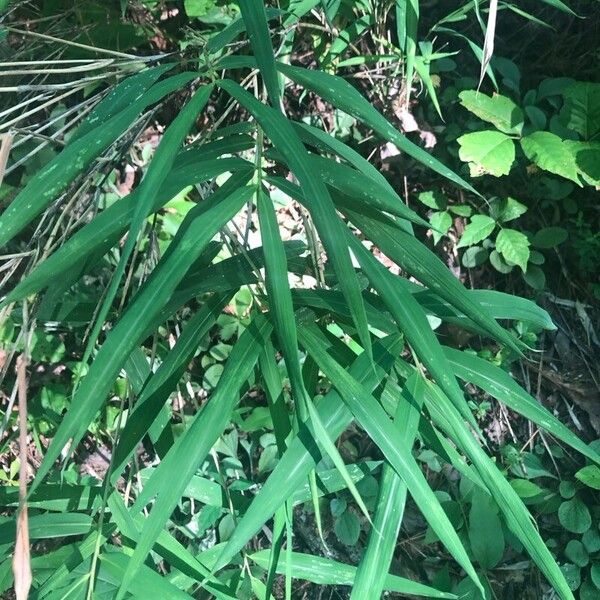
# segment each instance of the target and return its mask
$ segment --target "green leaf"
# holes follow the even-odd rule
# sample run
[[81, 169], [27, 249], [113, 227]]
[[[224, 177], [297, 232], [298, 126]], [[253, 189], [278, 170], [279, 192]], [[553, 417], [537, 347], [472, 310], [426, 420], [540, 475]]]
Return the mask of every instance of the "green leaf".
[[389, 272], [355, 237], [348, 234], [351, 238], [351, 247], [365, 274], [384, 302], [394, 319], [419, 358], [464, 417], [477, 431], [477, 426], [455, 378], [449, 375], [449, 369], [440, 345], [427, 320], [425, 313], [415, 299], [408, 290], [405, 281]]
[[[295, 436], [291, 441], [274, 470], [242, 517], [217, 562], [215, 568], [217, 570], [225, 566], [231, 559], [252, 537], [283, 503], [285, 499], [281, 493], [282, 489], [298, 489], [305, 482], [308, 475], [320, 459], [321, 452], [310, 436], [306, 442]], [[389, 370], [403, 346], [401, 338], [397, 334], [373, 343], [373, 362], [365, 353], [358, 357], [348, 371], [366, 385], [367, 389], [374, 389]], [[333, 438], [337, 438], [352, 420], [352, 416], [336, 391], [332, 389], [316, 406], [324, 426]]]
[[579, 133], [585, 140], [589, 140], [595, 136], [600, 130], [600, 84], [592, 82], [575, 82], [563, 91], [564, 99], [564, 104], [560, 114], [560, 117], [565, 126]]
[[541, 290], [545, 288], [546, 282], [546, 278], [543, 270], [539, 267], [528, 263], [527, 270], [523, 275], [525, 282], [533, 288], [537, 290]]
[[467, 382], [475, 384], [513, 410], [530, 420], [596, 463], [600, 464], [600, 455], [584, 442], [534, 398], [525, 392], [506, 371], [479, 357], [452, 348], [444, 347], [444, 351], [456, 375]]
[[496, 94], [490, 97], [479, 91], [467, 90], [460, 93], [459, 96], [462, 105], [468, 110], [480, 118], [491, 123], [500, 131], [507, 134], [521, 134], [524, 122], [524, 116], [522, 110], [508, 97]]
[[581, 186], [578, 176], [579, 169], [578, 169], [575, 158], [569, 148], [559, 136], [549, 132], [543, 132], [537, 131], [521, 139], [521, 144], [523, 151], [527, 157], [539, 167], [544, 170], [566, 178]]
[[580, 568], [575, 565], [571, 563], [567, 563], [561, 566], [561, 570], [567, 583], [568, 583], [569, 589], [574, 591], [578, 589], [580, 585], [581, 581], [581, 572]]
[[455, 443], [472, 462], [477, 472], [502, 512], [506, 524], [522, 543], [527, 551], [559, 594], [566, 599], [573, 599], [564, 577], [533, 523], [530, 514], [505, 477], [498, 469], [495, 463], [483, 450], [457, 413], [455, 408], [438, 388], [428, 383], [432, 396], [426, 396], [425, 403], [435, 422], [441, 426]]
[[96, 314], [94, 324], [88, 339], [82, 362], [87, 363], [90, 357], [108, 313], [116, 295], [130, 258], [138, 241], [138, 237], [142, 231], [145, 220], [151, 212], [161, 187], [174, 163], [178, 152], [190, 128], [195, 121], [200, 111], [205, 107], [212, 91], [212, 86], [203, 86], [197, 90], [191, 100], [187, 103], [164, 133], [155, 154], [139, 187], [140, 200], [136, 203], [129, 226], [129, 231], [116, 268]]
[[576, 497], [562, 503], [558, 510], [558, 517], [561, 524], [566, 530], [574, 533], [581, 534], [590, 529], [592, 522], [591, 516], [588, 508], [581, 500]]
[[600, 551], [600, 534], [597, 529], [591, 529], [584, 533], [582, 537], [582, 541], [585, 547], [589, 553], [594, 553]]
[[111, 478], [111, 483], [115, 484], [125, 467], [127, 461], [137, 445], [152, 425], [169, 395], [176, 386], [197, 349], [198, 340], [203, 338], [214, 324], [229, 295], [215, 295], [186, 323], [174, 347], [163, 360], [159, 368], [150, 378], [139, 395], [133, 412], [128, 418], [124, 428], [121, 432], [113, 457], [113, 468]]
[[523, 272], [526, 272], [530, 252], [529, 248], [530, 242], [524, 234], [516, 230], [504, 228], [500, 230], [496, 238], [496, 249], [508, 263], [520, 266]]
[[475, 189], [450, 169], [426, 152], [411, 142], [396, 129], [351, 85], [343, 79], [318, 70], [309, 70], [289, 65], [278, 63], [277, 68], [287, 77], [320, 95], [325, 100], [330, 102], [336, 107], [360, 120], [374, 129], [382, 138], [394, 143], [399, 149], [439, 174], [461, 187], [478, 195]]
[[196, 74], [182, 73], [153, 86], [138, 99], [116, 115], [66, 146], [64, 150], [53, 160], [34, 175], [25, 187], [14, 199], [0, 217], [0, 248], [26, 227], [32, 220], [47, 208], [50, 204], [95, 158], [124, 133], [140, 112], [150, 105], [160, 100], [194, 78]]
[[473, 497], [469, 514], [469, 538], [471, 545], [471, 549], [475, 558], [484, 569], [493, 569], [500, 561], [504, 553], [505, 542], [501, 523], [497, 513], [497, 506], [490, 496], [481, 492], [477, 491]]
[[565, 555], [567, 559], [579, 567], [585, 567], [589, 562], [589, 555], [584, 545], [578, 540], [570, 540], [567, 545], [565, 549]]
[[490, 253], [490, 262], [495, 269], [501, 273], [505, 274], [510, 273], [513, 269], [515, 265], [509, 265], [495, 249]]
[[458, 245], [456, 246], [459, 248], [476, 244], [488, 238], [494, 229], [496, 224], [493, 219], [485, 215], [474, 215], [471, 219], [469, 224], [465, 228]]
[[281, 101], [281, 91], [276, 66], [274, 52], [263, 0], [242, 0], [238, 4], [251, 43], [252, 49], [260, 70], [271, 104], [278, 109]]
[[431, 225], [433, 229], [432, 233], [435, 245], [439, 242], [443, 235], [447, 233], [452, 224], [452, 218], [448, 212], [444, 211], [432, 213], [429, 219]]
[[356, 514], [350, 510], [346, 510], [334, 522], [334, 531], [339, 541], [346, 545], [351, 546], [355, 545], [358, 540], [360, 532], [360, 522]]
[[513, 220], [519, 217], [527, 211], [527, 207], [523, 204], [511, 197], [491, 203], [490, 213], [493, 218], [503, 223]]
[[515, 148], [512, 139], [503, 133], [495, 131], [483, 131], [463, 135], [457, 139], [460, 146], [459, 151], [459, 156], [462, 161], [468, 162], [471, 176], [476, 177], [486, 174], [497, 176], [508, 175], [515, 158]]
[[475, 300], [437, 257], [420, 242], [380, 215], [372, 217], [365, 213], [361, 214], [345, 210], [346, 214], [370, 240], [377, 240], [378, 247], [397, 264], [428, 287], [452, 306], [475, 322], [493, 337], [502, 341], [519, 352], [520, 351], [512, 336], [490, 317], [489, 313], [482, 309]]
[[468, 205], [453, 205], [448, 207], [449, 211], [459, 216], [466, 217], [470, 217], [472, 214], [472, 208]]
[[488, 251], [480, 246], [472, 246], [465, 251], [462, 257], [461, 261], [463, 265], [467, 268], [474, 268], [481, 265], [487, 260], [488, 256]]
[[351, 309], [358, 332], [363, 345], [369, 353], [371, 347], [370, 336], [359, 284], [347, 247], [342, 242], [345, 238], [346, 225], [339, 219], [327, 188], [319, 177], [315, 177], [307, 152], [290, 123], [282, 114], [260, 102], [235, 82], [226, 80], [219, 82], [220, 86], [252, 113], [278, 150], [282, 153], [294, 174], [298, 179], [304, 193], [304, 200], [313, 218], [330, 260], [334, 268], [341, 288]]
[[419, 193], [417, 197], [420, 202], [429, 207], [435, 210], [442, 211], [446, 209], [448, 203], [447, 199], [441, 192], [437, 190], [433, 190]]
[[575, 160], [581, 176], [587, 184], [599, 188], [600, 186], [600, 144], [595, 142], [579, 142], [568, 140], [565, 143], [575, 157]]
[[600, 468], [595, 465], [589, 465], [576, 472], [575, 476], [576, 478], [587, 486], [600, 491]]
[[592, 581], [594, 584], [596, 588], [600, 590], [600, 563], [594, 563], [591, 568], [590, 573]]
[[[98, 253], [102, 255], [117, 242], [131, 221], [136, 203], [140, 193], [136, 190], [97, 215], [93, 220], [71, 236], [69, 240], [45, 260], [37, 264], [32, 271], [11, 291], [2, 304], [21, 299], [46, 287], [60, 277], [70, 272], [82, 262]], [[241, 169], [249, 175], [250, 163], [234, 158], [199, 160], [204, 153], [202, 146], [200, 149], [188, 150], [180, 153], [176, 161], [178, 165], [169, 175], [161, 188], [157, 201], [151, 210], [156, 211], [186, 186], [212, 179], [222, 173], [229, 171], [235, 173]]]
[[568, 234], [564, 228], [554, 226], [552, 227], [547, 227], [540, 230], [534, 235], [531, 242], [534, 247], [544, 249], [552, 248], [566, 241]]
[[47, 474], [69, 440], [73, 440], [73, 448], [78, 443], [105, 399], [126, 359], [143, 337], [146, 329], [154, 323], [160, 312], [191, 265], [216, 233], [252, 196], [252, 189], [243, 187], [227, 196], [225, 187], [189, 212], [175, 238], [151, 275], [135, 296], [107, 336], [88, 372], [76, 393], [70, 408], [64, 417], [38, 471], [31, 489], [35, 489]]
[[[326, 558], [294, 552], [290, 554], [291, 564], [291, 573], [294, 578], [302, 579], [322, 585], [352, 585], [356, 574], [356, 567]], [[385, 578], [385, 587], [387, 591], [430, 598], [441, 598], [455, 599], [456, 595], [443, 592], [408, 579], [388, 574]], [[268, 566], [269, 556], [269, 550], [263, 550], [249, 555], [249, 559], [264, 568]], [[278, 573], [286, 574], [286, 557], [281, 557], [276, 567]]]
[[185, 11], [187, 16], [191, 18], [198, 17], [202, 17], [206, 15], [209, 11], [215, 7], [214, 0], [184, 0], [184, 5]]
[[536, 484], [528, 480], [524, 479], [516, 479], [510, 481], [510, 485], [515, 491], [521, 499], [528, 500], [534, 498], [536, 498], [544, 493], [544, 490]]
[[[269, 322], [259, 314], [255, 314], [250, 325], [246, 329], [234, 347], [215, 391], [208, 402], [194, 418], [185, 431], [177, 440], [156, 469], [138, 497], [131, 512], [138, 512], [155, 496], [155, 501], [121, 582], [118, 598], [123, 596], [135, 578], [136, 574], [176, 506], [188, 483], [223, 431], [229, 421], [231, 413], [238, 401], [240, 389], [250, 374], [266, 339], [270, 333], [272, 328]], [[173, 477], [173, 472], [177, 472], [177, 478]]]
[[388, 461], [405, 483], [415, 502], [440, 540], [457, 561], [465, 570], [474, 582], [478, 584], [479, 580], [453, 527], [435, 495], [427, 483], [419, 467], [410, 453], [402, 445], [397, 443], [397, 433], [380, 404], [375, 399], [360, 383], [331, 358], [314, 325], [308, 325], [299, 331], [299, 340], [319, 365], [321, 369], [330, 380], [359, 423], [379, 447]]

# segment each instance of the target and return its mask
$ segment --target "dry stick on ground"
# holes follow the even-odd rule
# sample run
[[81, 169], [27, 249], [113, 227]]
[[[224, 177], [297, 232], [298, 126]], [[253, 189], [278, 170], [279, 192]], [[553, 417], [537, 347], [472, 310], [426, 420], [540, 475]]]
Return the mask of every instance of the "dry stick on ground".
[[15, 548], [13, 559], [14, 588], [17, 600], [26, 600], [28, 595], [32, 580], [30, 561], [30, 548], [28, 526], [28, 517], [26, 500], [27, 492], [27, 379], [26, 371], [27, 360], [25, 355], [21, 354], [17, 360], [17, 373], [19, 408], [19, 457], [20, 461], [19, 474], [19, 502]]

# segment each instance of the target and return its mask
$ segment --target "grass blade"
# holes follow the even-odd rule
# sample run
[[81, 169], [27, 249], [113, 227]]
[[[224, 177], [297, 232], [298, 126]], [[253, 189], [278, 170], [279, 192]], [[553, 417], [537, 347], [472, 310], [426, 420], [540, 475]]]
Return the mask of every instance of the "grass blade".
[[511, 409], [527, 418], [596, 463], [600, 464], [600, 455], [572, 432], [534, 398], [521, 388], [507, 372], [483, 359], [452, 348], [444, 347], [444, 351], [451, 367], [458, 377], [481, 388]]
[[[154, 505], [146, 520], [141, 534], [121, 582], [117, 600], [123, 597], [135, 578], [138, 571], [177, 504], [188, 482], [193, 476], [228, 423], [233, 409], [237, 403], [240, 389], [250, 374], [264, 345], [264, 341], [271, 332], [272, 326], [261, 314], [255, 314], [251, 323], [234, 346], [215, 391], [206, 405], [195, 417], [185, 432], [177, 440], [147, 483], [132, 510], [134, 512], [140, 511], [150, 499], [156, 496]], [[173, 472], [177, 472], [177, 478], [173, 478]]]
[[272, 106], [278, 108], [281, 103], [281, 93], [278, 75], [276, 68], [275, 58], [264, 4], [262, 0], [242, 0], [238, 3], [255, 58], [258, 64]]
[[388, 271], [349, 231], [348, 236], [351, 241], [350, 246], [361, 266], [363, 271], [379, 294], [401, 330], [419, 358], [465, 419], [478, 431], [478, 425], [447, 362], [441, 347], [430, 325], [424, 312], [416, 300], [404, 287], [404, 280]]
[[142, 392], [138, 397], [134, 411], [128, 419], [120, 435], [118, 444], [114, 451], [111, 483], [115, 484], [120, 476], [136, 446], [151, 427], [165, 402], [179, 381], [198, 347], [198, 341], [204, 337], [215, 323], [219, 314], [229, 298], [229, 295], [216, 295], [207, 302], [189, 321], [183, 329], [175, 345], [165, 358], [156, 372], [151, 376]]
[[276, 148], [283, 154], [288, 164], [305, 192], [305, 202], [312, 215], [343, 292], [350, 308], [363, 346], [370, 353], [371, 344], [367, 320], [357, 277], [352, 265], [347, 247], [344, 243], [345, 226], [338, 216], [326, 187], [314, 174], [310, 165], [309, 156], [290, 123], [282, 114], [263, 104], [233, 81], [225, 80], [218, 84], [233, 97], [255, 117]]
[[468, 183], [450, 169], [426, 152], [411, 142], [397, 130], [351, 85], [343, 79], [321, 71], [309, 70], [298, 67], [278, 63], [277, 68], [287, 77], [306, 88], [313, 91], [336, 107], [353, 116], [368, 125], [384, 139], [394, 143], [401, 150], [413, 158], [454, 183], [460, 187], [480, 196], [478, 192]]
[[[215, 565], [216, 570], [224, 567], [242, 548], [283, 503], [284, 499], [281, 494], [282, 489], [296, 490], [302, 486], [311, 470], [315, 468], [321, 454], [312, 437], [306, 439], [298, 436], [291, 440], [287, 449], [236, 527]], [[359, 356], [350, 369], [351, 373], [366, 385], [367, 389], [374, 389], [389, 370], [404, 345], [398, 335], [390, 337], [376, 342], [373, 346], [373, 366], [366, 354]], [[330, 436], [337, 438], [352, 420], [351, 414], [340, 399], [336, 391], [330, 391], [316, 406], [323, 424]]]
[[[374, 521], [369, 536], [366, 548], [358, 568], [350, 600], [360, 600], [371, 595], [379, 599], [385, 588], [385, 582], [394, 553], [403, 516], [407, 494], [406, 485], [391, 466], [385, 463], [382, 470]], [[411, 450], [418, 431], [420, 416], [419, 392], [411, 393], [420, 381], [416, 378], [407, 381], [398, 402], [394, 423], [399, 434], [399, 443], [405, 443], [407, 450]]]
[[509, 528], [521, 542], [529, 554], [563, 600], [574, 600], [574, 597], [566, 581], [564, 576], [533, 523], [532, 517], [511, 485], [498, 469], [493, 460], [484, 452], [470, 432], [461, 421], [452, 405], [438, 388], [427, 383], [433, 399], [429, 404], [435, 404], [443, 413], [448, 429], [447, 433], [471, 461], [503, 514]]
[[380, 448], [386, 458], [406, 484], [411, 495], [439, 539], [483, 593], [483, 589], [473, 566], [455, 530], [412, 455], [405, 447], [397, 443], [397, 434], [394, 426], [375, 398], [351, 375], [329, 356], [327, 347], [315, 326], [305, 325], [299, 332], [299, 340], [319, 365], [321, 369], [336, 388], [358, 422]]
[[178, 152], [188, 132], [201, 110], [205, 107], [212, 91], [212, 86], [203, 86], [194, 95], [166, 130], [139, 188], [139, 199], [134, 208], [127, 237], [117, 266], [103, 299], [87, 342], [87, 346], [81, 361], [87, 364], [114, 299], [116, 295], [130, 257], [137, 243], [145, 221], [156, 202], [159, 191], [174, 163]]
[[388, 219], [382, 216], [373, 217], [363, 213], [342, 209], [361, 231], [372, 240], [377, 240], [378, 247], [397, 264], [478, 324], [494, 338], [510, 347], [520, 355], [522, 354], [517, 341], [512, 335], [498, 324], [467, 292], [464, 287], [432, 252], [412, 236], [403, 231]]
[[73, 447], [78, 443], [97, 411], [104, 401], [122, 365], [140, 340], [140, 336], [150, 326], [154, 324], [162, 306], [167, 302], [179, 282], [213, 236], [251, 197], [252, 188], [242, 188], [223, 198], [218, 192], [190, 211], [169, 248], [150, 277], [129, 304], [127, 309], [108, 335], [77, 392], [69, 410], [64, 417], [41, 464], [32, 486], [32, 491], [42, 481], [71, 438]]
[[34, 175], [25, 187], [14, 199], [0, 217], [0, 248], [6, 244], [21, 231], [53, 201], [96, 157], [125, 132], [137, 115], [150, 105], [160, 100], [197, 76], [187, 73], [169, 78], [163, 82], [152, 87], [136, 102], [110, 119], [100, 128], [94, 129], [69, 145], [54, 159]]
[[[292, 576], [319, 584], [326, 585], [352, 585], [356, 575], [356, 567], [325, 558], [294, 552], [290, 555], [292, 561], [291, 568]], [[403, 578], [391, 575], [387, 575], [384, 582], [386, 591], [438, 599], [456, 599], [454, 594], [442, 592], [428, 586]], [[263, 550], [249, 555], [251, 560], [265, 569], [268, 564], [268, 550]], [[277, 573], [285, 574], [286, 562], [285, 557], [280, 559], [277, 565]], [[366, 598], [376, 596], [362, 596]]]

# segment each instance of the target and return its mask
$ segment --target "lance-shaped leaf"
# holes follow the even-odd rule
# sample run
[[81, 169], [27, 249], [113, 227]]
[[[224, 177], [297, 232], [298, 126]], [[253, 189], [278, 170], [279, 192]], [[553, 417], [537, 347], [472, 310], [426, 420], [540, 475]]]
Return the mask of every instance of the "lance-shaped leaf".
[[508, 526], [516, 537], [520, 540], [526, 550], [563, 600], [575, 600], [562, 572], [541, 537], [532, 520], [531, 515], [509, 482], [498, 469], [493, 460], [484, 452], [468, 429], [464, 424], [453, 406], [440, 389], [428, 383], [432, 395], [425, 398], [428, 407], [434, 405], [443, 415], [444, 421], [442, 425], [450, 437], [472, 462], [482, 480], [501, 511]]
[[[379, 489], [374, 519], [364, 554], [359, 565], [350, 600], [360, 600], [369, 596], [380, 597], [385, 588], [385, 583], [396, 546], [404, 511], [407, 494], [407, 486], [387, 462], [383, 467], [379, 485]], [[407, 450], [411, 450], [418, 431], [421, 407], [419, 390], [414, 387], [420, 385], [420, 380], [416, 377], [407, 381], [398, 400], [394, 423], [399, 434], [399, 442], [406, 445]]]
[[102, 300], [88, 339], [82, 362], [87, 363], [90, 357], [102, 327], [116, 295], [130, 257], [136, 245], [146, 218], [150, 214], [158, 196], [159, 191], [173, 165], [178, 152], [190, 128], [200, 112], [206, 104], [212, 91], [212, 86], [202, 86], [185, 106], [165, 132], [147, 171], [140, 185], [138, 202], [135, 204], [126, 240], [120, 255], [119, 261]]
[[399, 228], [390, 220], [381, 215], [372, 215], [366, 211], [359, 213], [342, 208], [351, 220], [372, 240], [376, 240], [377, 246], [397, 264], [424, 284], [433, 292], [444, 299], [483, 328], [489, 335], [521, 353], [518, 343], [511, 334], [499, 325], [476, 301], [438, 258], [420, 242]]
[[452, 374], [441, 347], [428, 321], [425, 313], [415, 298], [405, 287], [403, 279], [394, 275], [383, 266], [352, 234], [348, 233], [351, 248], [367, 277], [382, 299], [401, 330], [419, 358], [440, 386], [448, 395], [461, 414], [477, 432], [478, 426], [455, 378]]
[[483, 591], [482, 586], [458, 535], [411, 453], [398, 440], [397, 433], [393, 424], [377, 400], [353, 377], [329, 355], [327, 345], [322, 339], [315, 325], [307, 325], [299, 331], [299, 341], [319, 365], [321, 369], [336, 388], [341, 397], [358, 422], [382, 451], [387, 460], [407, 485], [408, 490], [431, 527], [440, 540], [477, 586]]
[[150, 428], [170, 394], [174, 389], [198, 347], [199, 343], [209, 331], [214, 324], [229, 295], [216, 295], [207, 302], [185, 325], [175, 345], [166, 356], [158, 369], [150, 378], [138, 398], [134, 411], [128, 418], [125, 426], [120, 434], [118, 444], [114, 451], [111, 483], [116, 483], [126, 465], [127, 461], [137, 445]]
[[[356, 567], [326, 558], [293, 552], [291, 556], [291, 569], [292, 577], [302, 579], [323, 585], [352, 585], [356, 575]], [[404, 578], [386, 574], [384, 581], [384, 590], [403, 594], [421, 596], [434, 599], [453, 599], [457, 597], [453, 594], [442, 592], [431, 587]], [[267, 549], [249, 555], [249, 559], [265, 569], [268, 565], [269, 555]], [[286, 574], [286, 559], [283, 555], [277, 565], [277, 573]], [[362, 596], [366, 598], [371, 596]]]
[[[282, 489], [296, 490], [302, 486], [311, 470], [315, 468], [321, 457], [321, 452], [311, 436], [293, 438], [271, 474], [238, 523], [215, 565], [214, 570], [222, 569], [233, 557], [272, 516], [285, 500], [281, 493]], [[373, 364], [365, 353], [359, 356], [350, 368], [350, 372], [370, 390], [375, 389], [392, 366], [403, 345], [400, 336], [390, 336], [373, 344]], [[333, 438], [337, 438], [352, 420], [352, 416], [334, 389], [316, 404], [322, 423]]]
[[102, 127], [96, 128], [67, 146], [60, 154], [33, 176], [23, 190], [19, 193], [0, 217], [0, 248], [6, 244], [57, 198], [66, 188], [89, 164], [126, 131], [138, 114], [148, 106], [160, 100], [197, 76], [197, 74], [184, 73], [169, 78], [162, 82], [151, 87], [141, 98], [107, 121]]
[[138, 571], [176, 506], [188, 483], [208, 454], [228, 423], [232, 412], [239, 399], [239, 390], [250, 375], [266, 340], [272, 329], [271, 325], [261, 314], [255, 314], [250, 324], [233, 348], [217, 387], [208, 402], [194, 418], [185, 431], [176, 441], [144, 487], [131, 512], [139, 512], [149, 500], [155, 497], [155, 502], [147, 518], [131, 559], [123, 576], [117, 599], [122, 598], [134, 580]]
[[[131, 221], [135, 205], [139, 198], [139, 189], [135, 191], [96, 215], [93, 220], [71, 236], [69, 240], [45, 260], [38, 264], [4, 299], [0, 306], [16, 301], [41, 290], [73, 270], [76, 266], [92, 257], [104, 254], [117, 243]], [[225, 172], [239, 172], [247, 174], [246, 181], [250, 178], [252, 164], [237, 158], [230, 158], [202, 160], [202, 149], [197, 149], [182, 153], [184, 160], [178, 159], [179, 164], [168, 176], [161, 187], [151, 211], [156, 211], [185, 187], [212, 179]], [[240, 180], [240, 186], [246, 182]]]
[[504, 370], [479, 357], [448, 347], [444, 347], [444, 351], [453, 371], [462, 379], [479, 387], [515, 411], [544, 429], [593, 461], [600, 464], [600, 455], [584, 442], [545, 408], [536, 399], [531, 396]]
[[145, 284], [136, 294], [119, 320], [110, 332], [80, 386], [67, 413], [64, 417], [37, 473], [32, 489], [39, 485], [71, 438], [73, 446], [78, 443], [98, 410], [104, 401], [119, 371], [127, 358], [140, 341], [140, 337], [150, 324], [158, 325], [156, 319], [163, 305], [167, 303], [176, 286], [216, 232], [231, 219], [252, 195], [252, 188], [241, 188], [226, 197], [216, 192], [211, 200], [206, 200], [189, 212], [169, 248]]
[[342, 78], [321, 71], [305, 69], [298, 67], [278, 63], [277, 68], [286, 76], [302, 86], [315, 92], [325, 100], [332, 103], [335, 107], [355, 117], [371, 127], [383, 138], [394, 143], [400, 150], [405, 152], [410, 156], [461, 187], [478, 195], [475, 189], [450, 169], [426, 152], [411, 142], [403, 135], [360, 94], [355, 88]]
[[363, 346], [370, 352], [371, 342], [359, 283], [351, 262], [348, 249], [344, 242], [345, 225], [338, 216], [330, 196], [326, 187], [319, 177], [315, 177], [308, 154], [289, 121], [281, 113], [263, 104], [233, 81], [225, 80], [218, 84], [246, 108], [257, 120], [278, 151], [283, 154], [293, 173], [297, 178], [305, 193], [305, 202], [313, 218], [330, 260], [335, 270], [338, 280], [352, 313]]
[[278, 75], [275, 64], [275, 57], [263, 0], [242, 0], [238, 3], [255, 58], [259, 67], [271, 104], [278, 109], [281, 99], [281, 94]]

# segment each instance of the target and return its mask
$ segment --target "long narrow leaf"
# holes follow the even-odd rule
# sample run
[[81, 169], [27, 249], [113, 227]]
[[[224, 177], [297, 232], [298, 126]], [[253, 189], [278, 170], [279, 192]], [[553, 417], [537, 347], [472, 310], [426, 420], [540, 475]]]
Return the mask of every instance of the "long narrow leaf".
[[123, 363], [140, 340], [140, 336], [150, 324], [154, 322], [162, 307], [168, 300], [178, 283], [212, 237], [228, 220], [232, 218], [252, 194], [251, 188], [241, 188], [224, 198], [216, 192], [211, 201], [205, 201], [190, 211], [172, 243], [151, 276], [129, 304], [127, 309], [106, 338], [75, 396], [71, 405], [54, 437], [34, 480], [32, 490], [42, 481], [67, 443], [71, 438], [73, 446], [77, 444], [105, 399]]

